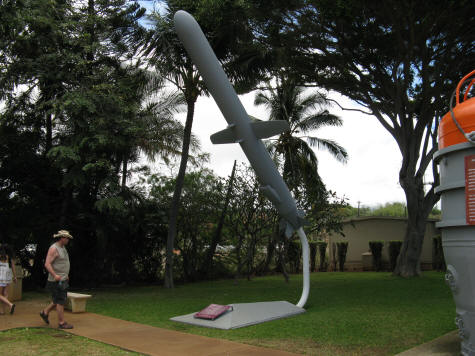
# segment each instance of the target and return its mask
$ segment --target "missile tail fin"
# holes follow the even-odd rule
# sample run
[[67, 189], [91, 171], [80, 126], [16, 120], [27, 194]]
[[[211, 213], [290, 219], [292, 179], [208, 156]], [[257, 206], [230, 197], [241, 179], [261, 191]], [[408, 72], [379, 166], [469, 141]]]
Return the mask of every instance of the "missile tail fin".
[[285, 232], [285, 236], [290, 239], [293, 234], [295, 230], [291, 225], [292, 224], [287, 223], [286, 225]]
[[263, 139], [271, 137], [277, 135], [286, 131], [290, 129], [288, 122], [284, 120], [276, 120], [274, 121], [261, 121], [251, 122], [251, 127], [255, 135], [259, 139]]
[[284, 233], [286, 238], [291, 238], [295, 231], [296, 231], [301, 227], [305, 225], [309, 225], [309, 221], [304, 218], [305, 215], [303, 210], [297, 210], [297, 215], [296, 217], [298, 226], [296, 226], [292, 224], [287, 220], [285, 218], [281, 218], [279, 225], [279, 230], [280, 228], [281, 233]]
[[284, 234], [286, 238], [291, 238], [295, 231], [295, 229], [286, 219], [282, 218], [281, 217], [279, 224], [279, 228], [280, 232]]
[[210, 136], [211, 142], [214, 144], [223, 144], [234, 143], [238, 142], [237, 138], [234, 131], [235, 124], [230, 124], [232, 125], [228, 125], [226, 129], [220, 131]]

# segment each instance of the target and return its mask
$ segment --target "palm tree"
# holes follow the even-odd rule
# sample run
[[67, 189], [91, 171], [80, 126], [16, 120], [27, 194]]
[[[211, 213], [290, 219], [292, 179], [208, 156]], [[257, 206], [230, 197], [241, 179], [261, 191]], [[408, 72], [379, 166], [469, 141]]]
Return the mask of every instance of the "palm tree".
[[187, 112], [183, 136], [180, 164], [169, 214], [169, 224], [167, 242], [164, 284], [166, 288], [173, 288], [173, 248], [176, 235], [178, 210], [188, 160], [195, 105], [198, 98], [204, 91], [203, 84], [199, 74], [191, 60], [186, 54], [184, 49], [174, 31], [173, 24], [173, 14], [180, 9], [180, 0], [176, 4], [172, 1], [166, 1], [167, 9], [165, 16], [155, 12], [151, 17], [155, 22], [155, 28], [145, 46], [145, 55], [150, 57], [155, 69], [177, 88], [183, 94], [187, 108]]
[[322, 184], [318, 172], [318, 159], [312, 147], [329, 151], [339, 162], [346, 163], [348, 156], [346, 150], [335, 141], [309, 135], [314, 131], [326, 126], [341, 126], [342, 122], [340, 118], [329, 113], [325, 108], [328, 104], [328, 100], [322, 93], [318, 92], [306, 95], [303, 87], [299, 86], [295, 80], [284, 75], [276, 79], [278, 85], [274, 88], [268, 83], [268, 90], [258, 92], [255, 98], [254, 105], [265, 105], [270, 111], [269, 120], [284, 120], [289, 123], [290, 129], [280, 135], [276, 141], [270, 142], [269, 147], [272, 153], [278, 156], [283, 163], [283, 176], [290, 189], [298, 196], [303, 184], [307, 190], [311, 185]]
[[195, 16], [210, 41], [216, 56], [230, 68], [229, 72], [237, 85], [242, 90], [251, 87], [259, 73], [251, 70], [241, 70], [245, 65], [245, 59], [233, 64], [233, 58], [241, 49], [239, 44], [248, 41], [252, 38], [252, 30], [244, 20], [245, 16], [244, 6], [235, 2], [212, 2], [192, 0], [164, 0], [165, 10], [164, 14], [154, 13], [151, 17], [155, 22], [155, 28], [151, 35], [144, 43], [144, 54], [150, 58], [157, 71], [161, 74], [183, 94], [187, 107], [187, 113], [184, 130], [181, 159], [174, 192], [169, 214], [169, 226], [167, 242], [164, 284], [166, 288], [173, 288], [173, 246], [177, 229], [176, 225], [181, 193], [188, 159], [195, 104], [199, 96], [208, 94], [201, 77], [193, 63], [187, 55], [174, 30], [173, 16], [177, 10], [185, 10]]
[[[168, 164], [170, 156], [177, 156], [181, 153], [180, 149], [183, 139], [183, 125], [173, 117], [184, 110], [185, 102], [182, 94], [178, 92], [167, 92], [164, 87], [162, 78], [158, 76], [155, 72], [150, 72], [136, 67], [128, 70], [137, 78], [140, 83], [137, 92], [141, 99], [141, 108], [135, 113], [133, 118], [134, 126], [130, 133], [132, 142], [122, 154], [122, 189], [125, 189], [126, 180], [128, 172], [127, 163], [138, 161], [141, 152], [148, 160], [154, 162], [158, 157]], [[191, 142], [193, 149], [197, 149], [199, 145], [196, 139], [192, 137]]]

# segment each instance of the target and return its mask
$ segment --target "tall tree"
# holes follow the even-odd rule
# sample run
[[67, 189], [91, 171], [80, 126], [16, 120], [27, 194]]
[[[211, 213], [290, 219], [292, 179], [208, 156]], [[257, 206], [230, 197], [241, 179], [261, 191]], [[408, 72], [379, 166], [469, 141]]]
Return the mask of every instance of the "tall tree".
[[156, 24], [152, 37], [147, 40], [145, 55], [150, 56], [156, 69], [170, 80], [177, 89], [183, 93], [187, 107], [187, 112], [184, 130], [180, 164], [172, 201], [170, 207], [165, 269], [165, 287], [174, 288], [173, 273], [173, 251], [176, 235], [176, 228], [181, 192], [183, 187], [189, 152], [195, 104], [204, 89], [199, 74], [191, 61], [186, 55], [173, 29], [173, 14], [181, 8], [193, 12], [197, 11], [192, 1], [166, 1], [166, 11], [165, 16], [155, 12], [152, 16]]
[[[399, 181], [405, 193], [408, 212], [408, 227], [395, 272], [402, 276], [420, 275], [420, 257], [427, 217], [439, 197], [433, 190], [440, 183], [437, 168], [431, 159], [437, 148], [437, 122], [448, 109], [449, 97], [459, 79], [472, 69], [475, 43], [472, 29], [467, 24], [475, 21], [473, 11], [473, 3], [469, 1], [387, 1], [383, 5], [370, 1], [337, 2], [328, 0], [318, 1], [309, 0], [295, 15], [294, 20], [288, 27], [293, 38], [292, 49], [296, 49], [291, 56], [297, 70], [305, 74], [307, 83], [311, 83], [337, 91], [363, 106], [362, 111], [375, 117], [397, 142], [402, 158]], [[426, 192], [424, 188], [424, 177], [427, 170], [432, 171], [433, 180], [432, 185]]]
[[[206, 89], [198, 71], [185, 51], [174, 31], [173, 24], [173, 17], [176, 11], [185, 10], [194, 15], [208, 38], [218, 58], [224, 61], [229, 58], [230, 49], [236, 46], [236, 38], [245, 36], [250, 30], [237, 31], [244, 22], [240, 21], [228, 22], [230, 14], [243, 17], [239, 6], [232, 2], [181, 0], [167, 0], [162, 2], [164, 6], [164, 13], [154, 13], [151, 18], [155, 21], [155, 27], [145, 44], [144, 54], [150, 58], [157, 71], [164, 75], [177, 89], [183, 93], [186, 103], [187, 109], [180, 163], [173, 199], [170, 207], [165, 272], [165, 287], [174, 288], [173, 275], [173, 251], [177, 230], [177, 220], [181, 194], [189, 155], [190, 140], [194, 114], [195, 104], [199, 96], [207, 93]], [[232, 39], [233, 34], [237, 37]], [[242, 74], [241, 78], [247, 76]], [[211, 17], [210, 12], [214, 13]]]

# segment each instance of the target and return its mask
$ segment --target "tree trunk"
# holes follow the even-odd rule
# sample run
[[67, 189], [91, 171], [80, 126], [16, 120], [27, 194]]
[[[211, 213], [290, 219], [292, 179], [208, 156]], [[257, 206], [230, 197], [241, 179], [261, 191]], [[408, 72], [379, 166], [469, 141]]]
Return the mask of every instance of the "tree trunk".
[[59, 219], [59, 223], [60, 227], [67, 226], [68, 220], [68, 211], [72, 198], [72, 189], [69, 185], [63, 189], [62, 195], [63, 193], [63, 199], [61, 203], [61, 211]]
[[165, 288], [174, 288], [173, 275], [173, 251], [177, 228], [177, 219], [181, 194], [183, 186], [187, 163], [189, 155], [189, 149], [191, 137], [191, 132], [193, 120], [196, 98], [187, 101], [187, 116], [185, 124], [181, 158], [179, 170], [176, 182], [172, 201], [169, 214], [169, 221], [167, 241], [165, 269], [164, 284]]
[[420, 258], [425, 234], [427, 219], [432, 208], [439, 198], [433, 193], [433, 188], [425, 195], [422, 178], [412, 177], [401, 182], [405, 192], [408, 212], [408, 217], [406, 233], [400, 253], [397, 260], [397, 264], [393, 274], [403, 277], [412, 277], [421, 275], [421, 267]]
[[247, 256], [247, 280], [250, 281], [254, 271], [253, 270], [254, 261], [255, 255], [256, 244], [255, 237], [251, 235], [250, 239], [250, 243], [248, 247]]
[[237, 244], [235, 249], [236, 257], [236, 263], [237, 265], [235, 279], [235, 283], [237, 283], [237, 280], [241, 277], [242, 273], [242, 269], [243, 265], [241, 256], [241, 252], [243, 243], [243, 236], [241, 235], [239, 235]]
[[279, 250], [278, 257], [278, 264], [287, 284], [289, 281], [289, 275], [286, 269], [286, 261], [287, 243], [285, 240], [285, 235], [284, 237], [282, 233], [281, 235], [281, 241], [283, 241]]
[[275, 224], [275, 226], [273, 234], [269, 235], [266, 250], [266, 258], [258, 269], [256, 269], [256, 273], [260, 274], [264, 274], [270, 271], [270, 265], [272, 262], [274, 258], [276, 247], [276, 240], [278, 236], [279, 231], [279, 224]]
[[[311, 242], [309, 243], [310, 257], [310, 272], [315, 272], [316, 270], [316, 259], [317, 249], [317, 245], [315, 242]], [[334, 270], [336, 270], [336, 267], [334, 267]]]
[[233, 185], [235, 173], [236, 165], [236, 161], [235, 159], [229, 182], [224, 205], [218, 224], [216, 231], [214, 235], [206, 256], [204, 268], [203, 270], [205, 275], [209, 273], [212, 267], [213, 257], [215, 253], [217, 246], [221, 240], [222, 232], [222, 228], [223, 228], [227, 210], [231, 196]]
[[45, 147], [45, 154], [46, 156], [52, 147], [52, 115], [49, 113], [47, 113], [46, 116], [45, 129], [46, 127]]
[[122, 165], [122, 174], [121, 187], [122, 191], [124, 191], [126, 187], [127, 176], [128, 172], [127, 165], [128, 162], [127, 155], [124, 154]]

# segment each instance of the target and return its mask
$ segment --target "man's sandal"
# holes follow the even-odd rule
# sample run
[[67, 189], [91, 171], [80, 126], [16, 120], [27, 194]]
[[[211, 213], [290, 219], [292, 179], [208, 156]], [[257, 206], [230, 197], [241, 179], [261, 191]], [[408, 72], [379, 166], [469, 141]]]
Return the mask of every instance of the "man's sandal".
[[41, 311], [39, 314], [42, 319], [43, 319], [46, 324], [50, 324], [49, 323], [48, 315], [43, 312], [45, 311]]
[[66, 322], [62, 323], [64, 324], [59, 324], [58, 328], [61, 329], [73, 329], [73, 325], [69, 324]]

